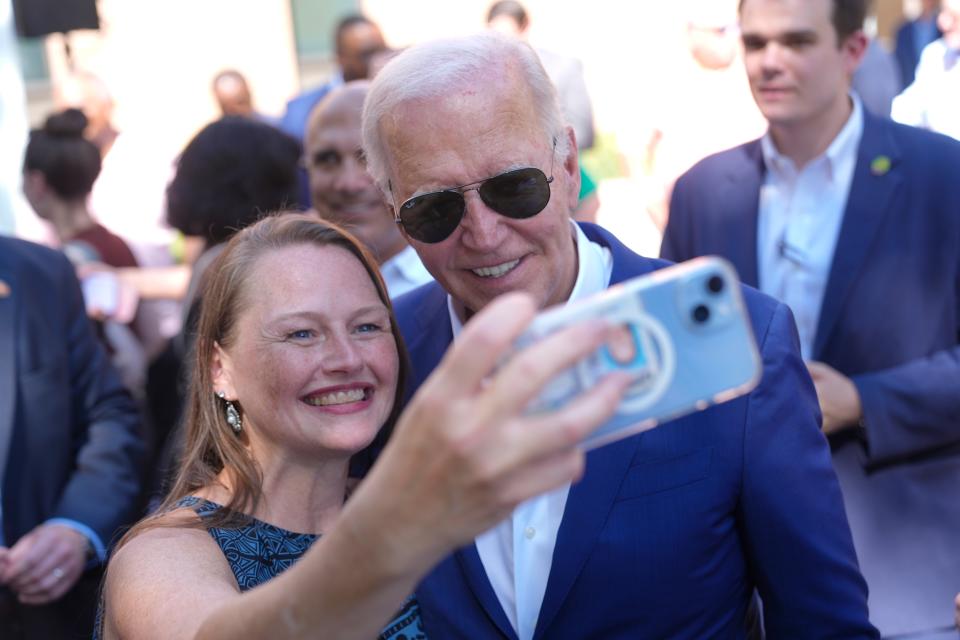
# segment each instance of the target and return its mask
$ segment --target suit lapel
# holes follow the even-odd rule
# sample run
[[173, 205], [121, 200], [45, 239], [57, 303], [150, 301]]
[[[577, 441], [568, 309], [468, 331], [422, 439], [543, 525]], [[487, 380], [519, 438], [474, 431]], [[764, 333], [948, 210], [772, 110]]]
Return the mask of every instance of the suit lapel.
[[[407, 389], [417, 389], [436, 367], [453, 341], [447, 306], [447, 293], [438, 285], [434, 285], [419, 303], [415, 315], [416, 331], [409, 345], [413, 369], [413, 380]], [[465, 581], [486, 613], [505, 637], [516, 639], [516, 634], [504, 612], [489, 580], [475, 545], [471, 544], [455, 552], [454, 556], [464, 576]], [[408, 390], [408, 401], [411, 394]]]
[[8, 265], [0, 264], [0, 286], [10, 289], [8, 293], [0, 298], [0, 485], [5, 477], [4, 471], [6, 467], [7, 455], [13, 432], [14, 420], [16, 386], [15, 317], [16, 301], [19, 296], [13, 272]]
[[547, 586], [533, 638], [543, 638], [560, 609], [588, 558], [593, 551], [627, 470], [643, 435], [643, 433], [616, 444], [598, 448], [588, 453], [586, 464], [587, 471], [582, 480], [571, 487], [558, 534]]
[[[558, 533], [546, 590], [533, 638], [543, 638], [561, 607], [588, 558], [593, 551], [627, 470], [643, 434], [612, 445], [601, 447], [588, 453], [586, 463], [586, 472], [582, 480], [571, 487]], [[590, 240], [606, 246], [611, 250], [614, 261], [611, 277], [611, 285], [648, 272], [659, 265], [654, 261], [635, 255], [603, 228], [588, 224], [580, 224]]]
[[[404, 399], [408, 402], [414, 391], [419, 388], [440, 361], [453, 340], [452, 331], [446, 306], [447, 296], [445, 292], [439, 285], [433, 284], [430, 291], [420, 303], [414, 315], [416, 329], [408, 343], [408, 351], [411, 357], [412, 379], [407, 385]], [[405, 337], [411, 337], [410, 331], [404, 330]]]
[[864, 131], [858, 152], [857, 163], [824, 295], [813, 348], [813, 358], [819, 359], [842, 310], [850, 289], [865, 263], [879, 227], [892, 208], [903, 180], [899, 166], [900, 152], [883, 123], [864, 111]]
[[757, 231], [760, 195], [765, 173], [761, 146], [758, 140], [742, 147], [744, 156], [739, 163], [731, 164], [720, 187], [721, 193], [717, 194], [717, 202], [724, 204], [722, 214], [724, 218], [722, 231], [726, 236], [722, 243], [724, 255], [734, 263], [742, 282], [754, 287], [759, 287], [757, 249]]
[[475, 595], [478, 601], [488, 616], [495, 624], [503, 636], [515, 640], [517, 636], [503, 609], [486, 573], [475, 544], [472, 544], [457, 551], [455, 556], [460, 567], [464, 574], [466, 582]]

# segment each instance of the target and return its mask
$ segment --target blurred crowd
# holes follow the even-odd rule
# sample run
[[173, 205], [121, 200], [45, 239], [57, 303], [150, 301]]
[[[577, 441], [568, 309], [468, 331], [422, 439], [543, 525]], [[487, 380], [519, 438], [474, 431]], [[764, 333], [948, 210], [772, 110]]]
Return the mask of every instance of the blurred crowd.
[[[200, 630], [268, 636], [278, 628], [266, 583], [323, 591], [324, 571], [358, 580], [338, 609], [293, 612], [335, 636], [572, 638], [601, 637], [957, 637], [960, 612], [960, 348], [960, 0], [923, 0], [918, 14], [898, 27], [891, 47], [867, 35], [865, 0], [689, 1], [683, 52], [664, 91], [650, 96], [637, 173], [642, 196], [625, 201], [604, 188], [604, 171], [581, 159], [604, 152], [582, 60], [530, 40], [532, 16], [520, 2], [501, 0], [490, 5], [482, 35], [394, 50], [376, 23], [361, 14], [343, 16], [334, 32], [336, 67], [327, 80], [290, 98], [281, 116], [261, 112], [252, 84], [240, 68], [223, 69], [209, 81], [220, 114], [171, 155], [115, 125], [111, 87], [91, 71], [75, 70], [57, 92], [57, 107], [29, 134], [22, 162], [22, 195], [49, 232], [51, 249], [0, 237], [0, 638], [76, 638], [97, 637], [191, 637]], [[671, 262], [718, 254], [731, 261], [750, 290], [745, 297], [764, 360], [762, 384], [745, 398], [589, 453], [582, 482], [583, 452], [516, 458], [492, 481], [453, 493], [484, 450], [507, 453], [513, 440], [421, 442], [412, 417], [520, 421], [519, 412], [488, 413], [486, 396], [453, 412], [463, 386], [443, 354], [473, 377], [470, 389], [502, 389], [496, 401], [510, 408], [528, 371], [493, 370], [498, 345], [482, 331], [508, 325], [492, 301], [515, 290], [531, 294], [534, 306], [507, 309], [518, 318], [664, 266], [627, 248], [652, 244]], [[281, 400], [322, 347], [331, 384], [298, 399], [342, 421], [352, 411], [375, 413], [374, 425], [316, 444], [273, 423], [298, 423]], [[327, 535], [342, 508], [345, 525], [396, 525], [410, 563], [376, 574], [380, 556]], [[470, 455], [442, 469], [446, 504], [472, 500], [484, 517], [433, 508], [416, 483], [432, 459], [473, 446]], [[615, 404], [614, 382], [595, 390], [597, 408], [573, 413], [581, 429]], [[189, 512], [213, 535], [197, 539], [181, 512]], [[362, 549], [360, 568], [335, 563], [351, 548]], [[597, 337], [581, 335], [564, 347], [585, 349]], [[322, 532], [329, 556], [307, 552]], [[520, 467], [538, 470], [537, 482], [522, 482]], [[104, 567], [123, 535], [109, 580]], [[373, 489], [343, 503], [359, 483]], [[397, 515], [408, 504], [422, 516]]]

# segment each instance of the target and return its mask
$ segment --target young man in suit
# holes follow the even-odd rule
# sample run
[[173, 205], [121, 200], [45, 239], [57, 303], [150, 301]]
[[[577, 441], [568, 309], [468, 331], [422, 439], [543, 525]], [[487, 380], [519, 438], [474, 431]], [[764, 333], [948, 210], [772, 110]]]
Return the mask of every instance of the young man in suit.
[[676, 182], [661, 256], [678, 261], [710, 253], [732, 259], [744, 281], [789, 304], [797, 320], [803, 356], [814, 381], [861, 567], [869, 585], [872, 620], [884, 634], [923, 634], [950, 626], [960, 564], [954, 543], [960, 530], [960, 504], [954, 499], [960, 476], [960, 220], [959, 145], [944, 137], [872, 116], [849, 91], [849, 82], [867, 44], [862, 29], [866, 0], [743, 0], [740, 11], [746, 68], [754, 96], [770, 127], [765, 137], [705, 159]]
[[99, 570], [108, 546], [120, 527], [136, 519], [144, 448], [138, 412], [102, 348], [87, 317], [73, 267], [61, 253], [20, 240], [0, 237], [0, 479], [0, 522], [0, 637], [7, 639], [89, 637], [92, 632], [101, 575]]
[[[818, 429], [814, 390], [800, 360], [789, 310], [767, 297], [747, 290], [747, 305], [761, 344], [765, 370], [762, 384], [752, 394], [589, 452], [582, 481], [521, 504], [508, 519], [440, 563], [416, 589], [428, 633], [447, 638], [667, 638], [743, 637], [751, 595], [756, 587], [766, 600], [766, 627], [772, 636], [876, 637], [867, 619], [865, 586], [859, 573], [826, 445]], [[397, 299], [396, 312], [412, 358], [414, 390], [436, 365], [472, 314], [503, 293], [524, 290], [542, 307], [579, 300], [610, 285], [665, 265], [634, 254], [600, 226], [570, 222], [580, 183], [573, 130], [563, 122], [555, 91], [532, 49], [513, 39], [489, 33], [412, 47], [391, 61], [373, 81], [364, 110], [364, 144], [370, 172], [384, 192], [408, 239], [436, 280]]]

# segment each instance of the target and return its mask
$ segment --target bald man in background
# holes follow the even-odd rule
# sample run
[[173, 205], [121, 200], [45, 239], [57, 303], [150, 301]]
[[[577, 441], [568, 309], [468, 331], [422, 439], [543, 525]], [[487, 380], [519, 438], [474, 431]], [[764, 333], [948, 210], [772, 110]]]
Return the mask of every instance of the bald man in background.
[[328, 94], [311, 113], [305, 137], [305, 154], [312, 205], [319, 215], [350, 230], [371, 250], [378, 262], [391, 297], [396, 297], [432, 280], [416, 253], [407, 243], [375, 183], [367, 172], [365, 158], [361, 145], [361, 118], [363, 105], [369, 86], [366, 79], [350, 82]]

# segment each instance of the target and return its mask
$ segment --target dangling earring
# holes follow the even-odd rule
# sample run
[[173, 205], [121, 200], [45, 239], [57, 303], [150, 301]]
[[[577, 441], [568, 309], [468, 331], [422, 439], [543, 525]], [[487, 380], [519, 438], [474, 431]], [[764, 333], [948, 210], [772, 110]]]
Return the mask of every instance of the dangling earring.
[[236, 407], [233, 402], [225, 399], [225, 393], [222, 391], [218, 391], [217, 396], [226, 403], [226, 420], [234, 432], [239, 435], [242, 430], [242, 420], [239, 411]]

